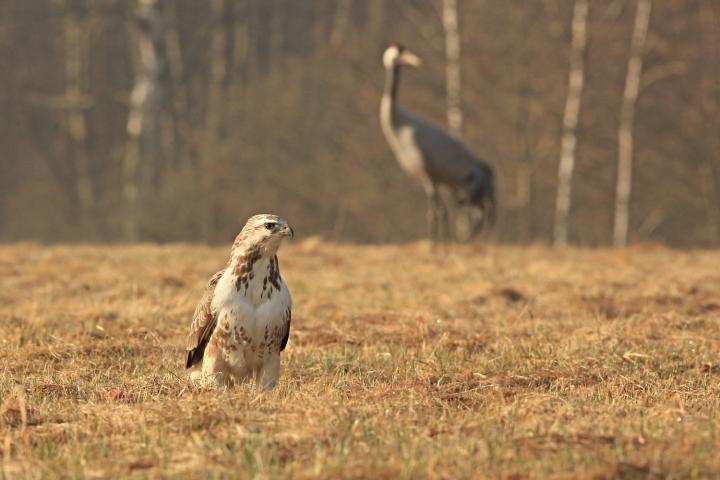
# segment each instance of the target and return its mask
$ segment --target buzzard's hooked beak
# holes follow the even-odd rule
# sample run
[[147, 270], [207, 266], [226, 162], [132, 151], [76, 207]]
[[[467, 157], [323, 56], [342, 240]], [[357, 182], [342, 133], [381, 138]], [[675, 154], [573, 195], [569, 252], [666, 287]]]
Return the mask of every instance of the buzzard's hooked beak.
[[283, 235], [288, 236], [291, 238], [294, 238], [294, 232], [292, 228], [287, 224], [285, 224], [282, 231]]

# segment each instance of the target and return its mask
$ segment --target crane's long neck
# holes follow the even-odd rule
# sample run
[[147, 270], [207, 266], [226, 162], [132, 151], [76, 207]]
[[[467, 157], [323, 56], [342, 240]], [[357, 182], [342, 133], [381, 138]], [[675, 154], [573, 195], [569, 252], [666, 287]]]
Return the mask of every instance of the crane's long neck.
[[396, 65], [391, 68], [386, 69], [385, 85], [381, 102], [381, 118], [383, 126], [383, 129], [389, 129], [395, 124], [398, 108], [397, 104], [400, 76], [400, 65]]

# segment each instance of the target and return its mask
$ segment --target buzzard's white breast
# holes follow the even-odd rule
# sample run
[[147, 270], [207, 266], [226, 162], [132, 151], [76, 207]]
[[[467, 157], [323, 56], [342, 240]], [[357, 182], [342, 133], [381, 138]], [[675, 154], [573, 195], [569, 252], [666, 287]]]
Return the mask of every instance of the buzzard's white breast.
[[261, 368], [266, 359], [278, 352], [289, 321], [291, 305], [291, 297], [287, 287], [278, 273], [273, 277], [273, 268], [277, 269], [276, 259], [259, 258], [254, 264], [251, 271], [246, 273], [246, 281], [241, 281], [239, 274], [230, 267], [225, 270], [217, 285], [212, 303], [212, 310], [217, 313], [218, 323], [216, 334], [227, 334], [221, 353], [229, 365], [256, 368]]

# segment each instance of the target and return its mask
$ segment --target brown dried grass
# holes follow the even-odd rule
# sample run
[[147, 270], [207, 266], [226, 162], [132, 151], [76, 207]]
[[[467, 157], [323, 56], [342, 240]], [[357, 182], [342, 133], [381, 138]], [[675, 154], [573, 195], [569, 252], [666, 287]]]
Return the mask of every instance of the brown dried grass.
[[720, 252], [678, 252], [648, 245], [620, 251], [598, 250], [463, 246], [430, 255], [427, 244], [359, 247], [311, 240], [282, 248], [281, 268], [294, 296], [293, 328], [279, 388], [265, 395], [244, 387], [231, 390], [197, 389], [188, 384], [183, 368], [185, 335], [191, 314], [208, 277], [225, 261], [227, 250], [192, 246], [67, 247], [9, 246], [0, 247], [0, 450], [3, 478], [108, 477], [259, 477], [390, 478], [579, 477], [584, 478], [709, 476], [720, 471], [720, 420]]

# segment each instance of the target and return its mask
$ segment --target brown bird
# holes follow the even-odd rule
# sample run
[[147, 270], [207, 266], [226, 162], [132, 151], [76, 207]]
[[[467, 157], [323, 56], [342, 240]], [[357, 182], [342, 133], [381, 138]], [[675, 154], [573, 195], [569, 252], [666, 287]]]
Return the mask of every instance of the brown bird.
[[280, 274], [277, 252], [284, 237], [294, 237], [294, 232], [286, 221], [276, 215], [260, 214], [249, 219], [233, 244], [229, 264], [210, 279], [205, 294], [196, 308], [190, 329], [186, 367], [192, 369], [191, 380], [203, 384], [228, 385], [244, 381], [254, 381], [259, 388], [272, 389], [278, 382], [280, 371], [280, 354], [288, 343], [291, 318], [291, 295]]

